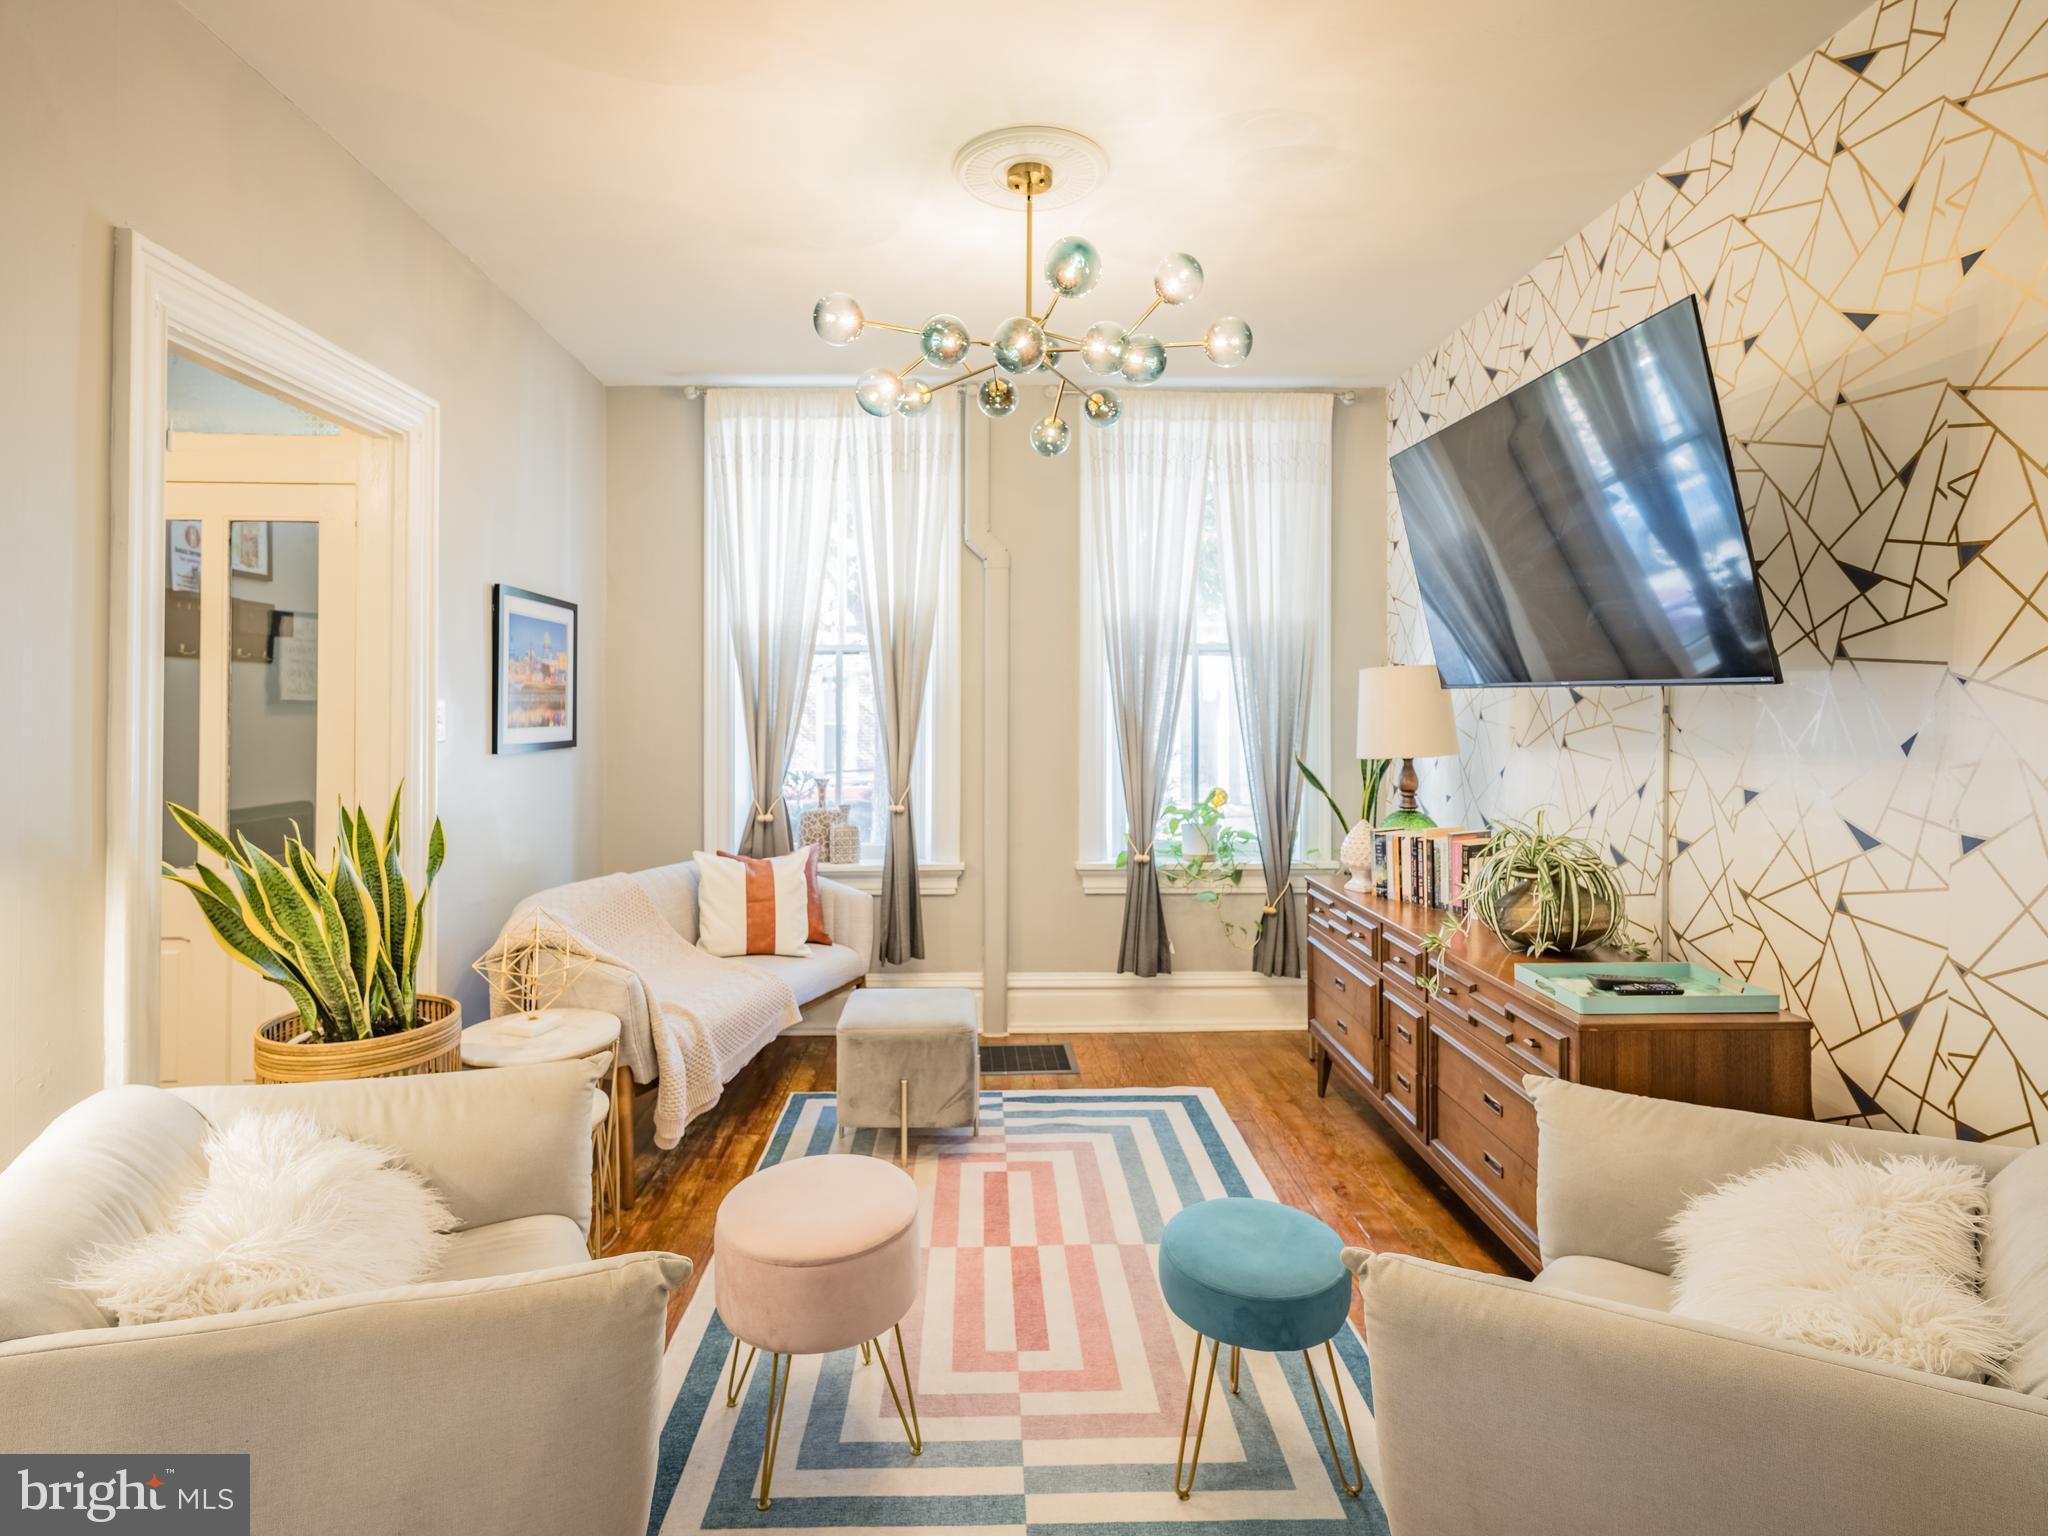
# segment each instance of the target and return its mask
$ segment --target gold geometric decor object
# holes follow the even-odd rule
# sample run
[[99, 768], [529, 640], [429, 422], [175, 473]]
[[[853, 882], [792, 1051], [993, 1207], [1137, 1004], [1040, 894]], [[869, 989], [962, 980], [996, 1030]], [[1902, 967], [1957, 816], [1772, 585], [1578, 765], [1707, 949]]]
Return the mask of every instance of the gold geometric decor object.
[[[1460, 695], [1461, 754], [1424, 770], [1431, 812], [1466, 822], [1546, 805], [1611, 852], [1638, 911], [1668, 911], [1671, 952], [1778, 991], [1814, 1022], [1814, 1112], [1823, 1120], [2015, 1144], [2048, 1140], [2048, 0], [1883, 0], [1759, 87], [1742, 106], [1603, 212], [1406, 372], [1388, 391], [1390, 447], [1397, 452], [1689, 293], [1698, 297], [1747, 524], [1786, 681], [1778, 687], [1511, 690]], [[1428, 640], [1399, 514], [1389, 492], [1389, 660], [1427, 661]]]
[[576, 947], [560, 929], [546, 925], [537, 913], [527, 934], [495, 946], [470, 967], [488, 982], [494, 1006], [507, 1007], [531, 1020], [553, 1008], [585, 970], [595, 962], [595, 956]]

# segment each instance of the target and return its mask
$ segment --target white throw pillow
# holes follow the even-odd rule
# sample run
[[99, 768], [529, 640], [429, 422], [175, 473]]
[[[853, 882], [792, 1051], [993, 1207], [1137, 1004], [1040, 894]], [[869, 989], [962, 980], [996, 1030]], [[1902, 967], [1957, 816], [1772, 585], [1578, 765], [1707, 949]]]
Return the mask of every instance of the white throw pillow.
[[723, 957], [740, 957], [752, 954], [805, 955], [810, 928], [808, 880], [812, 854], [809, 848], [764, 860], [727, 858], [700, 850], [693, 855], [698, 873], [698, 943], [707, 953]]
[[125, 1325], [204, 1316], [419, 1283], [437, 1269], [456, 1221], [440, 1194], [389, 1151], [325, 1132], [302, 1112], [247, 1113], [208, 1137], [208, 1179], [181, 1203], [168, 1225], [129, 1245], [101, 1249], [89, 1255], [73, 1282]]
[[2014, 1390], [2048, 1399], [2048, 1144], [2029, 1149], [1993, 1177], [1987, 1185], [1988, 1213], [1984, 1247], [1984, 1297], [2009, 1320], [2016, 1336], [2015, 1352], [2006, 1367], [2006, 1382]]
[[1981, 1295], [1982, 1269], [1978, 1248], [1987, 1206], [1983, 1171], [1950, 1159], [1892, 1155], [1868, 1163], [1837, 1150], [1831, 1160], [1807, 1150], [1694, 1197], [1666, 1232], [1675, 1250], [1673, 1314], [1964, 1379], [1995, 1378], [2014, 1345], [2009, 1326]]

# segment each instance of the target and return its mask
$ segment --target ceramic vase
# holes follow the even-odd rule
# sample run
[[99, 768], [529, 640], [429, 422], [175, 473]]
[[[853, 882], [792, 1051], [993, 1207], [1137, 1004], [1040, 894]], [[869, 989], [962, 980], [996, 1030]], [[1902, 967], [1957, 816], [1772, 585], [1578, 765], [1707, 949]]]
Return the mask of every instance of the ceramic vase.
[[800, 819], [799, 847], [816, 845], [820, 850], [821, 857], [829, 857], [831, 832], [839, 817], [839, 813], [827, 807], [817, 806], [803, 811]]
[[831, 828], [831, 838], [828, 861], [837, 864], [851, 864], [859, 862], [861, 849], [860, 829], [850, 823], [842, 821]]
[[1340, 848], [1339, 861], [1343, 867], [1351, 872], [1352, 878], [1346, 883], [1345, 890], [1369, 894], [1373, 890], [1374, 829], [1366, 820], [1360, 820], [1349, 831]]

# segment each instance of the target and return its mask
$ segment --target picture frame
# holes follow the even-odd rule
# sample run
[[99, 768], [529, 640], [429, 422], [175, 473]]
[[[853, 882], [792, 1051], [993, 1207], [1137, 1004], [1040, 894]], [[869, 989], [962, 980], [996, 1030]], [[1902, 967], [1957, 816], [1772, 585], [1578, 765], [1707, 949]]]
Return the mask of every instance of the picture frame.
[[577, 674], [579, 635], [578, 607], [573, 603], [502, 583], [492, 587], [492, 753], [503, 754], [571, 748], [577, 744]]
[[230, 553], [230, 570], [232, 574], [264, 580], [272, 579], [270, 524], [264, 520], [235, 521], [231, 526]]

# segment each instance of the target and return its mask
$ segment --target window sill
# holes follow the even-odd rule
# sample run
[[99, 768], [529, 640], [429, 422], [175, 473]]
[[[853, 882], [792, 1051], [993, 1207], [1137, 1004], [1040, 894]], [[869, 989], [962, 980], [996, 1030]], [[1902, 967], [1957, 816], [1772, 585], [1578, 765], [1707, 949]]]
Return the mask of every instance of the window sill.
[[[820, 876], [872, 894], [880, 893], [882, 868], [879, 862], [850, 864], [819, 863], [818, 870]], [[956, 895], [964, 864], [955, 863], [922, 863], [919, 872], [919, 893], [925, 897], [950, 897]]]
[[[1075, 866], [1085, 894], [1095, 896], [1121, 896], [1125, 890], [1125, 870], [1114, 863], [1077, 862]], [[1245, 882], [1234, 887], [1215, 881], [1205, 881], [1199, 884], [1175, 884], [1162, 879], [1161, 890], [1163, 897], [1189, 896], [1216, 891], [1245, 896], [1262, 896], [1256, 865], [1246, 866]], [[1298, 882], [1307, 875], [1335, 873], [1339, 867], [1333, 863], [1296, 861], [1292, 868], [1292, 876], [1297, 883], [1290, 894], [1300, 894], [1302, 889]], [[1181, 866], [1161, 863], [1161, 872]]]

